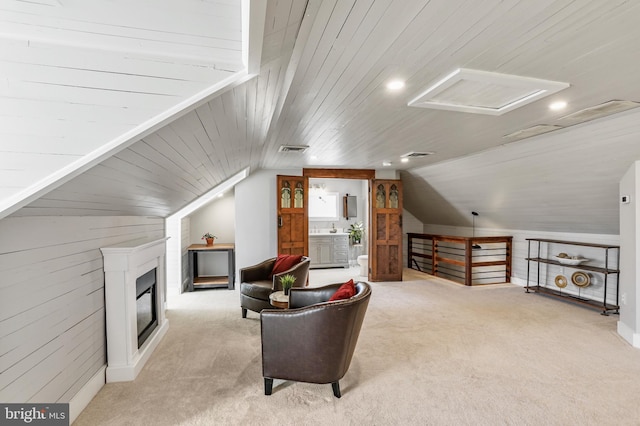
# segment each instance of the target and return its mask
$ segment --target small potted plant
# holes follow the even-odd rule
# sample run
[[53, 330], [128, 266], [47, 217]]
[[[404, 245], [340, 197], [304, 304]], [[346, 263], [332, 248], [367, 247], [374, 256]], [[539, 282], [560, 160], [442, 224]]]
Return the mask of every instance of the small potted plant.
[[214, 235], [208, 232], [204, 234], [201, 239], [206, 240], [206, 245], [208, 246], [212, 246], [214, 242], [214, 239], [218, 238]]
[[360, 244], [362, 240], [362, 236], [364, 231], [364, 226], [362, 222], [357, 222], [352, 224], [351, 223], [349, 230], [349, 235], [353, 244]]
[[289, 295], [289, 291], [293, 285], [296, 280], [295, 276], [290, 274], [286, 274], [286, 275], [280, 277], [279, 279], [285, 295]]

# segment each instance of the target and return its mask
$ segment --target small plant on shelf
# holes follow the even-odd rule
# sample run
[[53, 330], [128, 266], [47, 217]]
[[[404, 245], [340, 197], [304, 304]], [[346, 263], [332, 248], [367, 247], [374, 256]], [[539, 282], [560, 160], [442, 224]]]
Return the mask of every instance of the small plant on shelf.
[[286, 274], [286, 275], [280, 277], [279, 279], [285, 295], [288, 295], [291, 288], [296, 280], [295, 276], [290, 274]]
[[361, 243], [364, 230], [364, 226], [362, 222], [358, 222], [351, 224], [349, 230], [349, 235], [353, 244], [359, 244]]
[[204, 234], [201, 239], [206, 240], [206, 245], [208, 246], [212, 246], [214, 241], [217, 237], [209, 232], [208, 232]]

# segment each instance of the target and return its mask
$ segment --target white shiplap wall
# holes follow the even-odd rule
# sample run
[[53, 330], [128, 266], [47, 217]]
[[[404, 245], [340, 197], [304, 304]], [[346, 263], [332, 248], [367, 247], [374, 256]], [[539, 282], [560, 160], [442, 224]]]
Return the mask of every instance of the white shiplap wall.
[[106, 362], [103, 259], [99, 248], [141, 238], [159, 238], [164, 236], [164, 221], [158, 218], [138, 217], [15, 217], [0, 220], [0, 361], [0, 402], [68, 402]]

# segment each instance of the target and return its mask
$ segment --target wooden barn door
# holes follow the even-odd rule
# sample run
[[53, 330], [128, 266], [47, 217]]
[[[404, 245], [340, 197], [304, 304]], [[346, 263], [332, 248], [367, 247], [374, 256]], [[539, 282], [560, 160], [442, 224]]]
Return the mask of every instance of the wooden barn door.
[[402, 256], [402, 184], [400, 180], [372, 180], [370, 189], [371, 222], [370, 231], [369, 264], [370, 268], [369, 281], [402, 281]]
[[308, 199], [308, 178], [300, 176], [287, 176], [277, 175], [277, 222], [277, 241], [278, 254], [287, 254], [308, 255], [308, 223], [307, 219]]

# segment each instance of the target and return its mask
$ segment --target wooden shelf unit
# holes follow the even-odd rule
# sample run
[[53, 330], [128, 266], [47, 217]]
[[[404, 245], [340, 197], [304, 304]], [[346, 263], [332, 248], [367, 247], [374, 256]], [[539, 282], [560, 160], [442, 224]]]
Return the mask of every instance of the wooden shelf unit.
[[198, 277], [194, 278], [194, 282], [193, 283], [195, 287], [202, 285], [210, 285], [215, 284], [217, 285], [228, 286], [229, 278], [228, 276], [206, 276], [204, 277]]
[[[567, 241], [563, 240], [528, 238], [527, 271], [527, 281], [525, 289], [527, 293], [534, 292], [547, 295], [602, 310], [601, 315], [608, 315], [610, 311], [619, 313], [618, 295], [619, 291], [619, 271], [617, 267], [619, 260], [619, 246], [614, 245]], [[561, 288], [554, 288], [541, 284], [540, 269], [540, 264], [547, 264], [577, 270], [595, 272], [603, 275], [603, 288], [601, 300], [585, 297], [580, 294], [572, 293]], [[574, 246], [601, 249], [604, 266], [596, 266], [583, 264], [577, 265], [568, 265], [552, 259], [541, 257], [542, 247], [546, 246], [547, 254], [550, 244], [563, 245], [569, 247]], [[607, 302], [609, 275], [616, 275], [615, 304]], [[531, 262], [537, 265], [536, 281], [535, 285], [531, 285]], [[610, 267], [612, 254], [611, 250], [615, 251], [615, 261], [616, 267]], [[537, 246], [537, 252], [532, 256], [532, 243]]]
[[[233, 291], [235, 279], [235, 244], [219, 243], [212, 246], [207, 246], [204, 244], [194, 244], [188, 247], [189, 269], [189, 276], [188, 291], [194, 291], [194, 289], [227, 288]], [[226, 252], [228, 257], [227, 265], [228, 269], [228, 275], [222, 276], [198, 276], [198, 264], [199, 258], [198, 254], [208, 252]]]

